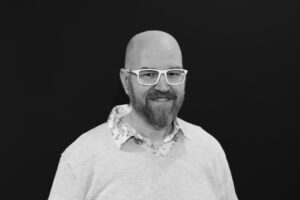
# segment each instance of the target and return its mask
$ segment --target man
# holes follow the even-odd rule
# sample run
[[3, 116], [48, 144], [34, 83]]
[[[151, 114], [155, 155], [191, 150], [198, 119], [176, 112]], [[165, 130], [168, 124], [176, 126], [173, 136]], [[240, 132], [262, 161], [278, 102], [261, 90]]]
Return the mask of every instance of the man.
[[50, 194], [49, 200], [171, 200], [237, 200], [229, 167], [224, 153], [220, 145], [214, 138], [199, 127], [177, 118], [177, 114], [184, 100], [186, 74], [187, 70], [183, 69], [181, 50], [176, 40], [170, 35], [161, 31], [147, 31], [136, 35], [131, 39], [126, 50], [125, 67], [120, 72], [120, 76], [124, 89], [130, 100], [130, 104], [117, 106], [113, 108], [107, 122], [85, 133], [66, 149], [61, 158]]

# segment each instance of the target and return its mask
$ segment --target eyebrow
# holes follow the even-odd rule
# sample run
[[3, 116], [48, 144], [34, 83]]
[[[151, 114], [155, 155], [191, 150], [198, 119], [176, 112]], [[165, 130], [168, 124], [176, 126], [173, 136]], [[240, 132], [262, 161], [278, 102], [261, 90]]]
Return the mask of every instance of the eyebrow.
[[[184, 67], [180, 66], [172, 66], [167, 69], [181, 69]], [[141, 69], [156, 69], [154, 68], [149, 67], [143, 66], [145, 67], [141, 67]]]

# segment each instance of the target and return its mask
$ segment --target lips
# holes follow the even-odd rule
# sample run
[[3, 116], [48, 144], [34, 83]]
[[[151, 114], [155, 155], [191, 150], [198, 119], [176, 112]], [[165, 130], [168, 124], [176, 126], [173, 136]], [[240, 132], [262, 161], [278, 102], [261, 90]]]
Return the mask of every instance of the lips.
[[169, 101], [171, 99], [165, 98], [157, 98], [159, 99], [154, 99], [154, 101], [162, 102]]

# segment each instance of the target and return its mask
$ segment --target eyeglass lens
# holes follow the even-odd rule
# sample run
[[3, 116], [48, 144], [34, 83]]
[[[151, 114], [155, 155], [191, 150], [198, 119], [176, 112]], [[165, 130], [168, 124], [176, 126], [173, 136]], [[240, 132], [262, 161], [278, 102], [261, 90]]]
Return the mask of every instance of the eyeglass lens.
[[[154, 84], [157, 80], [159, 76], [159, 72], [154, 70], [143, 70], [139, 72], [139, 77], [140, 81], [144, 84]], [[184, 71], [179, 69], [178, 69], [167, 71], [166, 75], [167, 81], [171, 84], [177, 84], [181, 83], [184, 79], [185, 77], [185, 73]]]

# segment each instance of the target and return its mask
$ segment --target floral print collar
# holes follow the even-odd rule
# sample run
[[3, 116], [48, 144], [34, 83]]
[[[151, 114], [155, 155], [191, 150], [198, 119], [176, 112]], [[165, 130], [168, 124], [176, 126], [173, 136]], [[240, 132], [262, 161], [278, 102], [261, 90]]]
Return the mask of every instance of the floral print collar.
[[[130, 105], [127, 104], [123, 105], [119, 105], [114, 107], [111, 112], [108, 118], [108, 125], [117, 146], [121, 149], [124, 144], [131, 138], [134, 138], [137, 144], [141, 145], [142, 147], [147, 148], [148, 152], [150, 147], [150, 151], [154, 154], [158, 153], [159, 155], [159, 152], [158, 152], [160, 148], [155, 148], [149, 139], [144, 137], [139, 134], [128, 124], [123, 121], [122, 118], [131, 112], [132, 109]], [[160, 152], [161, 155], [165, 155], [171, 148], [162, 147], [165, 146], [163, 145], [169, 143], [172, 147], [177, 140], [179, 132], [180, 134], [181, 132], [184, 136], [182, 128], [179, 123], [177, 119], [174, 122], [174, 129], [172, 133], [165, 138], [161, 146], [161, 149], [168, 149], [168, 150], [164, 152]]]

